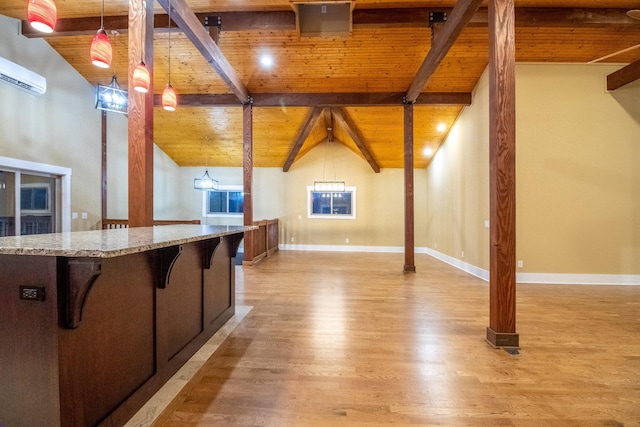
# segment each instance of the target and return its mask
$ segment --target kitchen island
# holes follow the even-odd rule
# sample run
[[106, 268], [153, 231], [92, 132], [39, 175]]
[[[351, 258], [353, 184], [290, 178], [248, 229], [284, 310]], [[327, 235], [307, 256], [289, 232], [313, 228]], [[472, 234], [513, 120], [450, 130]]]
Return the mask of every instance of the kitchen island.
[[0, 238], [0, 426], [121, 426], [235, 313], [235, 257], [244, 232], [256, 228], [236, 226], [171, 225], [161, 226], [9, 237]]

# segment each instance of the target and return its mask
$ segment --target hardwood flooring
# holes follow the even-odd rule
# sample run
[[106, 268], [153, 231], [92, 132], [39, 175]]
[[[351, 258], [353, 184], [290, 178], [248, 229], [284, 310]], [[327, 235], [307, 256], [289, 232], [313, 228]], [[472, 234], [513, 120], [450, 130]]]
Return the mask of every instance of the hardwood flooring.
[[423, 254], [416, 255], [416, 273], [402, 274], [403, 254], [358, 254], [281, 251], [256, 266], [237, 269], [237, 304], [254, 307], [157, 420], [155, 426], [395, 426], [640, 426], [640, 286], [518, 285], [517, 326], [522, 348], [516, 356], [489, 346], [484, 340], [488, 317], [488, 284]]

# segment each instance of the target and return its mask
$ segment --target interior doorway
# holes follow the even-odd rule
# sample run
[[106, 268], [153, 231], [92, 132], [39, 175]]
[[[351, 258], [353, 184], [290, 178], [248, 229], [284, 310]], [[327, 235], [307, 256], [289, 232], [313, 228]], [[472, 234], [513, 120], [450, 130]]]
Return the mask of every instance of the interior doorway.
[[70, 209], [70, 169], [0, 157], [0, 237], [8, 236], [51, 233], [70, 231], [70, 222], [67, 217]]

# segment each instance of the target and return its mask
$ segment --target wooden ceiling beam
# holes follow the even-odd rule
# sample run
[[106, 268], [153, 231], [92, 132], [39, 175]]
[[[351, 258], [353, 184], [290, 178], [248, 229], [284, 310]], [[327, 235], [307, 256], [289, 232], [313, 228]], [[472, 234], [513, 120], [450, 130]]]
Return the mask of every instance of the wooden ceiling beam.
[[309, 113], [301, 129], [300, 130], [292, 148], [283, 167], [283, 172], [288, 172], [300, 150], [302, 146], [311, 132], [323, 110], [323, 108], [319, 107], [314, 107]]
[[637, 60], [607, 76], [607, 90], [613, 91], [621, 87], [640, 79], [640, 60]]
[[333, 117], [332, 113], [331, 108], [324, 108], [323, 111], [324, 118], [324, 122], [327, 133], [327, 138], [329, 142], [333, 142], [334, 138], [334, 134], [333, 129], [334, 128]]
[[407, 91], [405, 99], [405, 103], [412, 103], [416, 101], [426, 83], [436, 70], [450, 49], [455, 43], [458, 37], [476, 12], [482, 3], [482, 0], [459, 0], [448, 17], [446, 23], [439, 32], [417, 73]]
[[[276, 11], [258, 12], [224, 12], [196, 13], [195, 15], [202, 26], [205, 27], [206, 17], [219, 16], [222, 22], [221, 31], [273, 30], [296, 30], [295, 13], [291, 11]], [[55, 33], [42, 33], [32, 28], [26, 20], [22, 20], [22, 35], [29, 38], [86, 35], [94, 35], [100, 26], [101, 17], [99, 16], [80, 18], [61, 18], [57, 20]], [[128, 16], [104, 16], [104, 27], [108, 32], [115, 31], [125, 35], [128, 31]], [[168, 30], [168, 14], [155, 14], [154, 19], [155, 32], [163, 32]], [[172, 28], [177, 28], [176, 24], [172, 21]]]
[[[397, 106], [402, 105], [404, 93], [397, 92], [393, 93], [265, 93], [252, 94], [254, 107], [279, 107], [283, 106], [296, 107], [300, 106], [305, 107], [360, 106]], [[186, 94], [180, 93], [179, 98], [180, 106], [204, 107], [209, 106], [240, 106], [238, 99], [234, 94]], [[442, 93], [438, 92], [426, 92], [419, 95], [416, 101], [417, 105], [448, 105], [467, 106], [471, 105], [472, 97], [471, 93], [463, 92]], [[161, 95], [155, 94], [155, 105], [161, 105]]]
[[[190, 8], [185, 0], [175, 0], [171, 3], [172, 11], [172, 19], [185, 34], [203, 56], [211, 65], [222, 79], [230, 90], [235, 94], [242, 104], [248, 103], [250, 99], [248, 90], [208, 32], [202, 25], [198, 18]], [[167, 12], [169, 7], [169, 0], [158, 0], [158, 2]]]
[[[586, 8], [516, 8], [516, 27], [572, 27], [576, 28], [593, 27], [598, 28], [612, 26], [621, 27], [635, 25], [640, 25], [640, 21], [629, 18], [626, 14], [626, 9]], [[215, 12], [195, 14], [202, 26], [205, 26], [205, 18], [209, 16], [220, 16], [222, 21], [221, 31], [273, 30], [296, 30], [295, 13], [291, 11], [255, 11], [253, 12]], [[390, 8], [388, 9], [354, 9], [353, 14], [353, 27], [377, 27], [381, 28], [408, 27], [427, 27], [429, 22], [429, 13], [436, 11], [451, 14], [452, 8]], [[55, 32], [49, 34], [40, 32], [32, 28], [26, 21], [22, 21], [22, 33], [25, 37], [34, 38], [85, 35], [94, 35], [100, 26], [100, 16], [80, 18], [58, 18]], [[128, 16], [104, 16], [104, 26], [108, 32], [115, 31], [125, 35], [128, 30]], [[467, 25], [477, 27], [486, 27], [488, 23], [488, 13], [486, 8], [481, 8], [472, 16]], [[166, 32], [168, 18], [166, 14], [156, 14], [154, 18], [155, 32]]]
[[339, 123], [346, 128], [347, 132], [371, 167], [376, 173], [380, 173], [380, 167], [368, 148], [365, 143], [361, 133], [355, 123], [344, 109], [339, 107], [330, 109], [332, 114]]

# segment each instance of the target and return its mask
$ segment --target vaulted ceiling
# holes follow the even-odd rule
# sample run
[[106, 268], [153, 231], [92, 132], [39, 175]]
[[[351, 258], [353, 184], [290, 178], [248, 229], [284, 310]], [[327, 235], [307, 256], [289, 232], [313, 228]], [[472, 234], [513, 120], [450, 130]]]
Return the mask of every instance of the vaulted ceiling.
[[[451, 12], [457, 1], [356, 0], [353, 5], [350, 33], [341, 35], [301, 36], [292, 0], [176, 0], [194, 13], [203, 26], [207, 17], [220, 17], [220, 28], [207, 27], [219, 50], [253, 100], [254, 166], [290, 168], [299, 158], [327, 139], [342, 143], [371, 165], [372, 169], [403, 167], [403, 98], [415, 82], [420, 69], [444, 24], [429, 25], [429, 12]], [[154, 142], [181, 166], [242, 166], [242, 104], [231, 86], [222, 78], [210, 58], [204, 57], [181, 27], [171, 29], [171, 82], [179, 94], [179, 107], [172, 113], [154, 107]], [[516, 0], [516, 61], [525, 62], [587, 63], [596, 60], [624, 65], [640, 60], [640, 21], [626, 16], [628, 10], [640, 7], [639, 1], [590, 0]], [[482, 4], [433, 73], [417, 90], [420, 94], [414, 107], [415, 127], [414, 133], [415, 167], [426, 167], [431, 157], [421, 154], [426, 147], [436, 150], [463, 107], [471, 102], [471, 93], [488, 63], [487, 3]], [[101, 0], [57, 0], [59, 22], [54, 33], [45, 37], [48, 43], [92, 84], [108, 84], [114, 71], [122, 87], [127, 87], [128, 0], [105, 0], [105, 25], [115, 50], [111, 70], [96, 69], [89, 60], [89, 44], [100, 24]], [[153, 84], [156, 95], [161, 93], [169, 78], [169, 43], [168, 20], [164, 8], [156, 2], [155, 15]], [[2, 0], [0, 14], [25, 20], [27, 0]], [[43, 37], [23, 23], [23, 33], [28, 37]], [[273, 62], [269, 68], [261, 65], [261, 57], [269, 54]], [[636, 71], [631, 71], [622, 80], [630, 80]]]

